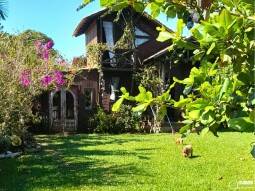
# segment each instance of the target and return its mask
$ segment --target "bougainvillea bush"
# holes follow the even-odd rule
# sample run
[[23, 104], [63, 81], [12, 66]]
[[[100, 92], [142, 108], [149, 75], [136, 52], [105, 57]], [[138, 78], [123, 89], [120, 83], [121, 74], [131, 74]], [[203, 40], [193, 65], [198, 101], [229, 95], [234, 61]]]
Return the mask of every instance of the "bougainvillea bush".
[[24, 31], [26, 32], [16, 35], [12, 35], [5, 33], [0, 33], [0, 146], [2, 151], [6, 150], [10, 144], [13, 146], [18, 146], [22, 144], [22, 138], [27, 129], [27, 125], [32, 121], [37, 119], [35, 114], [32, 112], [33, 102], [36, 96], [49, 89], [55, 88], [59, 88], [65, 84], [64, 74], [61, 72], [66, 70], [67, 66], [57, 52], [53, 49], [54, 43], [51, 39], [40, 33], [32, 31]]

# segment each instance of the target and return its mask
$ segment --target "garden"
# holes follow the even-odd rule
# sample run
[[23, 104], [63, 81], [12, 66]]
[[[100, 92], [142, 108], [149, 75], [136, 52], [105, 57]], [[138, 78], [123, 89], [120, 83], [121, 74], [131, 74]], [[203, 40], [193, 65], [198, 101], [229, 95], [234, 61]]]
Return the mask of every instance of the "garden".
[[[87, 133], [69, 133], [63, 132], [55, 134], [47, 133], [35, 133], [31, 130], [45, 119], [40, 114], [41, 105], [36, 104], [40, 96], [65, 89], [70, 90], [83, 69], [82, 63], [92, 61], [91, 65], [96, 66], [100, 77], [102, 70], [100, 63], [105, 51], [115, 51], [115, 49], [104, 44], [88, 46], [87, 58], [81, 57], [69, 61], [56, 49], [54, 40], [43, 33], [31, 29], [13, 34], [5, 32], [4, 20], [8, 20], [7, 1], [0, 1], [0, 190], [126, 190], [227, 190], [255, 190], [255, 47], [255, 25], [254, 2], [250, 0], [202, 0], [168, 1], [158, 0], [146, 1], [140, 0], [100, 1], [100, 6], [117, 15], [116, 22], [126, 10], [131, 10], [131, 14], [149, 12], [152, 20], [163, 14], [169, 19], [176, 19], [176, 28], [170, 31], [163, 26], [157, 28], [157, 41], [163, 43], [169, 42], [167, 49], [171, 54], [171, 63], [181, 64], [187, 52], [191, 53], [189, 74], [184, 78], [171, 76], [170, 83], [166, 85], [163, 79], [157, 76], [157, 68], [153, 66], [143, 67], [134, 74], [137, 92], [133, 93], [125, 86], [113, 91], [117, 98], [109, 111], [98, 105], [89, 116], [89, 127]], [[123, 35], [130, 35], [119, 39], [128, 41], [128, 48], [135, 48], [135, 29], [131, 18]], [[170, 121], [168, 115], [171, 110], [181, 113], [177, 128]], [[80, 11], [95, 2], [91, 0], [84, 0], [76, 11]], [[176, 86], [182, 87], [181, 95], [177, 99], [172, 96]], [[163, 121], [167, 121], [171, 131], [163, 132]], [[184, 36], [185, 27], [190, 31], [190, 37]], [[92, 102], [94, 94], [89, 92], [87, 95]], [[104, 82], [100, 81], [98, 86], [103, 87]], [[86, 108], [90, 108], [90, 102], [86, 102]], [[73, 64], [76, 59], [82, 62]], [[148, 114], [150, 118], [143, 120]], [[73, 107], [79, 103], [73, 102]], [[64, 115], [69, 116], [68, 110]]]

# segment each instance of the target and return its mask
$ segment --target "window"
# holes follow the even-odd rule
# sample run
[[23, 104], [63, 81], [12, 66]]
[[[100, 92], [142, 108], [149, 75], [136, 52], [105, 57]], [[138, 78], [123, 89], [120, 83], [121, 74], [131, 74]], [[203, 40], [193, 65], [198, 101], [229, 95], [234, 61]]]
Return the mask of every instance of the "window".
[[52, 112], [53, 119], [57, 119], [56, 120], [61, 118], [61, 95], [60, 91], [59, 91], [55, 93], [53, 97], [53, 106], [52, 111], [53, 113]]
[[[104, 21], [103, 22], [103, 26], [105, 34], [106, 42], [107, 45], [111, 47], [115, 46], [114, 45], [113, 34], [113, 24], [112, 22]], [[109, 56], [111, 60], [114, 56], [115, 55], [111, 52], [109, 52]]]
[[141, 30], [137, 27], [135, 27], [135, 34], [138, 36], [150, 37], [148, 36], [150, 35]]
[[135, 46], [137, 47], [149, 41], [150, 39], [150, 35], [143, 31], [137, 27], [135, 27]]
[[66, 91], [66, 118], [69, 119], [74, 119], [74, 98], [72, 94], [68, 91]]
[[115, 101], [116, 99], [116, 93], [118, 92], [118, 88], [120, 79], [119, 77], [112, 77], [111, 82], [111, 92], [110, 99], [111, 101]]
[[92, 89], [85, 89], [84, 92], [84, 99], [85, 109], [87, 110], [91, 110], [92, 109], [93, 101], [93, 93]]

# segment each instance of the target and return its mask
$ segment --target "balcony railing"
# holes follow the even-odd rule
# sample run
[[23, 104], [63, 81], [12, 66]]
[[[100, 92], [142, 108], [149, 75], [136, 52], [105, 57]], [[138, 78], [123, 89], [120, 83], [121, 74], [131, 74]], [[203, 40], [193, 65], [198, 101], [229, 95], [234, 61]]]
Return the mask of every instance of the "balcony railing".
[[[115, 50], [114, 52], [109, 50], [105, 52], [104, 56], [102, 60], [102, 67], [105, 68], [117, 68], [115, 69], [122, 68], [132, 68], [134, 63], [134, 50], [123, 50], [117, 49], [119, 50]], [[112, 56], [113, 54], [112, 58], [109, 58], [109, 54], [110, 52]]]

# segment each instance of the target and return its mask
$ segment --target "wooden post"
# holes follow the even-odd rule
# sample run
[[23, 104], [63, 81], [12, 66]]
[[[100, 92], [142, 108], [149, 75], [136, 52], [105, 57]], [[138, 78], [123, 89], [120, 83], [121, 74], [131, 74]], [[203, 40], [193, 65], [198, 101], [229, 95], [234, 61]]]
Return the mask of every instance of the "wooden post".
[[48, 115], [49, 121], [49, 133], [51, 129], [52, 129], [53, 123], [53, 102], [54, 92], [50, 92], [49, 95], [49, 117]]
[[76, 96], [76, 94], [72, 92], [73, 97], [74, 101], [74, 113], [75, 127], [75, 131], [77, 131], [78, 123], [78, 103], [77, 99], [78, 99]]
[[66, 111], [66, 92], [62, 87], [61, 89], [61, 97], [60, 95], [61, 99], [61, 124], [63, 132], [65, 131]]

